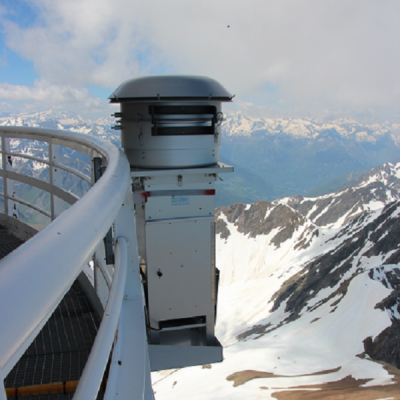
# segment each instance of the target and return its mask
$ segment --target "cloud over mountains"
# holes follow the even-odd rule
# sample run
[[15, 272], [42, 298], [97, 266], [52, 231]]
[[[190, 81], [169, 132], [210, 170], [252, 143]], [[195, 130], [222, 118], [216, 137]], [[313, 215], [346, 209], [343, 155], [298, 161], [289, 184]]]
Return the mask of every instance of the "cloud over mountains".
[[[305, 114], [337, 109], [366, 113], [376, 109], [394, 113], [398, 111], [400, 87], [400, 58], [397, 51], [400, 29], [397, 23], [400, 7], [398, 2], [359, 1], [347, 2], [341, 0], [324, 2], [306, 1], [300, 3], [253, 0], [249, 2], [205, 1], [198, 3], [175, 0], [164, 2], [154, 0], [145, 2], [90, 0], [63, 2], [39, 0], [27, 4], [35, 18], [30, 22], [19, 22], [10, 3], [10, 10], [1, 12], [0, 23], [3, 27], [6, 48], [32, 63], [40, 82], [24, 88], [26, 101], [37, 100], [37, 85], [51, 94], [51, 84], [63, 91], [70, 87], [78, 91], [92, 85], [112, 90], [127, 78], [140, 75], [164, 73], [177, 73], [207, 75], [217, 79], [235, 94], [240, 108], [242, 102]], [[13, 87], [5, 87], [3, 82], [1, 94], [3, 99], [14, 100]], [[67, 97], [61, 97], [57, 101], [69, 101]]]

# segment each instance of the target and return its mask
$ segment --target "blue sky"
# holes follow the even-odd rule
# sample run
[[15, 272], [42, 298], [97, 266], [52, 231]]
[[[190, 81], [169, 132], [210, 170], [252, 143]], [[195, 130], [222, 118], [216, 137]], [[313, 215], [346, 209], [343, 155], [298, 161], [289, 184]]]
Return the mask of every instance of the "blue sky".
[[[23, 58], [8, 47], [6, 43], [6, 30], [4, 28], [0, 30], [0, 76], [2, 82], [7, 82], [14, 85], [33, 85], [34, 80], [39, 78], [39, 74], [35, 72], [31, 61]], [[2, 0], [3, 14], [6, 14], [7, 19], [15, 23], [18, 23], [21, 28], [26, 28], [30, 26], [38, 17], [35, 11], [31, 8], [27, 2], [16, 0]]]
[[0, 112], [40, 111], [55, 108], [75, 111], [87, 116], [107, 115], [111, 109], [106, 99], [120, 83], [132, 77], [153, 74], [185, 74], [206, 75], [218, 80], [231, 92], [236, 94], [234, 109], [255, 115], [327, 118], [345, 117], [399, 120], [400, 104], [400, 2], [396, 0], [298, 0], [197, 1], [175, 0], [163, 1], [95, 0], [2, 0], [0, 7]]

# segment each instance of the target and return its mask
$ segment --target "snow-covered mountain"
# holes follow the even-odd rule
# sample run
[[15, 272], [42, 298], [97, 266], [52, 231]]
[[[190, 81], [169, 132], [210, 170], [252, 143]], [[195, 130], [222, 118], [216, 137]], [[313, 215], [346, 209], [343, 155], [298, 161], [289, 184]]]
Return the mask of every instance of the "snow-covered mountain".
[[51, 129], [57, 129], [68, 130], [79, 133], [93, 135], [112, 142], [115, 144], [120, 144], [119, 134], [111, 129], [114, 124], [114, 117], [106, 117], [95, 120], [86, 119], [76, 114], [54, 110], [48, 110], [48, 111], [28, 113], [0, 115], [0, 126], [24, 126], [39, 127]]
[[216, 334], [224, 346], [224, 360], [221, 364], [155, 373], [152, 378], [157, 400], [172, 399], [299, 399], [351, 398], [368, 399], [398, 398], [400, 394], [400, 348], [398, 339], [400, 323], [399, 291], [400, 275], [400, 164], [389, 164], [371, 170], [354, 187], [316, 198], [296, 196], [270, 202], [261, 201], [253, 204], [237, 204], [217, 209], [217, 265], [221, 270]]
[[[272, 135], [288, 135], [293, 137], [314, 138], [329, 130], [334, 130], [344, 137], [355, 136], [359, 142], [375, 142], [378, 137], [388, 133], [396, 143], [400, 144], [400, 124], [391, 122], [368, 124], [348, 119], [340, 119], [328, 122], [324, 122], [313, 119], [289, 118], [255, 118], [246, 116], [239, 112], [225, 115], [222, 127], [226, 136], [249, 136]], [[0, 125], [50, 127], [57, 129], [68, 129], [78, 132], [90, 134], [94, 127], [107, 132], [106, 138], [110, 133], [118, 137], [118, 133], [113, 132], [110, 128], [114, 123], [114, 118], [110, 116], [95, 120], [91, 120], [72, 113], [58, 110], [49, 110], [40, 112], [13, 114], [0, 114]]]
[[[317, 194], [329, 192], [348, 184], [350, 172], [366, 169], [388, 162], [396, 162], [400, 160], [400, 124], [386, 122], [381, 124], [366, 124], [349, 120], [339, 120], [326, 123], [315, 120], [297, 119], [272, 119], [252, 118], [237, 114], [227, 115], [222, 127], [224, 135], [220, 152], [223, 161], [235, 166], [235, 174], [229, 174], [224, 177], [224, 182], [219, 182], [216, 201], [218, 206], [241, 202], [248, 203], [260, 200], [272, 200], [299, 193], [304, 195], [314, 188], [325, 185]], [[96, 136], [120, 145], [119, 133], [110, 128], [114, 125], [114, 120], [111, 116], [92, 121], [74, 114], [53, 110], [43, 112], [0, 115], [0, 125], [29, 126], [68, 130]]]
[[251, 118], [239, 112], [227, 115], [223, 126], [227, 136], [238, 136], [287, 135], [299, 138], [316, 138], [326, 131], [333, 130], [343, 137], [347, 137], [354, 136], [358, 142], [362, 142], [375, 143], [378, 137], [385, 134], [389, 134], [397, 144], [400, 144], [400, 124], [389, 122], [369, 124], [363, 123], [348, 119], [340, 119], [328, 122], [323, 122], [313, 119], [291, 118]]
[[271, 201], [275, 199], [298, 194], [306, 195], [310, 191], [320, 187], [312, 195], [318, 195], [336, 190], [348, 184], [352, 171], [368, 170], [386, 162], [398, 162], [400, 158], [400, 124], [393, 123], [369, 124], [347, 120], [338, 120], [327, 123], [315, 120], [297, 119], [275, 119], [249, 118], [238, 113], [227, 117], [223, 125], [224, 136], [221, 151], [222, 158], [233, 162], [237, 173], [227, 178], [227, 182], [222, 185], [226, 200], [233, 199], [240, 202], [249, 203], [262, 199]]

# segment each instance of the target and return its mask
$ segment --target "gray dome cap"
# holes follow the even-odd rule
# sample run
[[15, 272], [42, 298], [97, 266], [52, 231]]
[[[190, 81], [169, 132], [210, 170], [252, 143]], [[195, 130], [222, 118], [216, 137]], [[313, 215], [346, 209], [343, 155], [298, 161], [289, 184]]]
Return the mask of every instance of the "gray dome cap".
[[201, 100], [230, 101], [233, 97], [220, 83], [213, 79], [201, 76], [177, 75], [158, 75], [154, 76], [148, 76], [130, 79], [124, 82], [113, 92], [109, 98], [111, 103], [132, 102], [154, 100]]

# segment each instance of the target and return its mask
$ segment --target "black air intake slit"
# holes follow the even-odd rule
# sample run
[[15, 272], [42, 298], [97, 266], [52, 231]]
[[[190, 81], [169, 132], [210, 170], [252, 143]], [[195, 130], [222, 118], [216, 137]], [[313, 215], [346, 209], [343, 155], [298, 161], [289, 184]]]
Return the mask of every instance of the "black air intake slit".
[[189, 135], [214, 135], [215, 131], [215, 126], [217, 119], [217, 110], [215, 106], [149, 106], [149, 113], [151, 116], [153, 125], [152, 130], [152, 136], [166, 136]]

